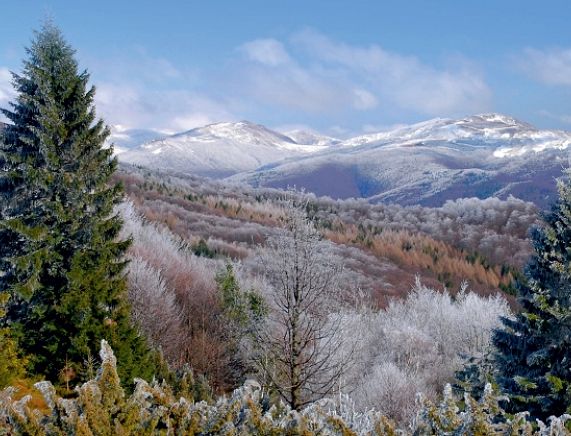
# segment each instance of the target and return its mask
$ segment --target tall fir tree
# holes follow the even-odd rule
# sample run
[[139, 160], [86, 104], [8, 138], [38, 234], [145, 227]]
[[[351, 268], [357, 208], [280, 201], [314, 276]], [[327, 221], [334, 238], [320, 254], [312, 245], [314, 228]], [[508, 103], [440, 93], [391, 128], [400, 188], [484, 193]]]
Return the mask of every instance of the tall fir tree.
[[[571, 412], [571, 183], [567, 181], [558, 181], [559, 200], [545, 217], [545, 224], [533, 230], [531, 235], [535, 253], [526, 269], [526, 278], [517, 282], [518, 298], [522, 310], [512, 319], [503, 319], [503, 328], [495, 332], [494, 341], [497, 351], [495, 362], [498, 383], [510, 401], [506, 406], [511, 412], [529, 411], [533, 418], [545, 419], [552, 415], [558, 416]], [[571, 175], [568, 169], [567, 178]]]
[[14, 74], [13, 83], [18, 94], [10, 109], [1, 110], [11, 122], [5, 127], [0, 148], [0, 292], [12, 294], [8, 310], [8, 322], [24, 352], [30, 356], [31, 370], [54, 379], [64, 370], [81, 381], [81, 365], [88, 356], [96, 355], [101, 339], [107, 339], [120, 360], [119, 374], [123, 380], [152, 376], [154, 369], [152, 353], [130, 322], [130, 309], [126, 298], [125, 253], [131, 241], [117, 239], [123, 222], [112, 210], [122, 197], [122, 188], [110, 181], [118, 163], [112, 157], [112, 149], [103, 147], [109, 132], [102, 120], [97, 120], [93, 102], [95, 90], [88, 85], [89, 74], [79, 71], [74, 51], [54, 25], [48, 23], [35, 35], [21, 74]]

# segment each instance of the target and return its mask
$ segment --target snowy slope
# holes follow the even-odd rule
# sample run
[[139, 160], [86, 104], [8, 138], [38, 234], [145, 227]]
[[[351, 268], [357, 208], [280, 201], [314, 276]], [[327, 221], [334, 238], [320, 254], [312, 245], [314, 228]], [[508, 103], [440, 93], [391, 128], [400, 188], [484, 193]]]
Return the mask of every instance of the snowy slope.
[[285, 135], [293, 140], [299, 144], [303, 144], [323, 146], [328, 146], [337, 145], [343, 142], [338, 139], [331, 137], [319, 134], [311, 131], [298, 129], [285, 132]]
[[492, 113], [472, 116], [457, 120], [445, 119], [435, 119], [385, 132], [355, 137], [345, 141], [344, 145], [351, 146], [388, 144], [395, 145], [418, 142], [448, 142], [453, 146], [457, 148], [462, 146], [494, 148], [494, 156], [499, 157], [519, 156], [529, 151], [541, 151], [545, 149], [566, 149], [571, 142], [571, 134], [563, 131], [539, 130], [528, 124], [505, 115]]
[[287, 158], [318, 152], [325, 149], [328, 145], [298, 143], [289, 137], [261, 126], [245, 121], [234, 123], [221, 123], [213, 124], [146, 143], [137, 148], [125, 152], [120, 155], [121, 160], [129, 163], [157, 168], [170, 169], [214, 177], [222, 177], [259, 168], [264, 165], [277, 162]]

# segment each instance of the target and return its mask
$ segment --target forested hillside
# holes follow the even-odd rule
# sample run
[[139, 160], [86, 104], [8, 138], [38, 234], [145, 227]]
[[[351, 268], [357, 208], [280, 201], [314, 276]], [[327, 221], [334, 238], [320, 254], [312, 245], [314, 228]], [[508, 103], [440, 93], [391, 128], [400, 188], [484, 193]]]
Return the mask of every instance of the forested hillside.
[[372, 303], [383, 306], [390, 295], [407, 295], [418, 274], [424, 283], [441, 289], [445, 287], [454, 293], [465, 280], [475, 292], [494, 293], [499, 289], [508, 290], [514, 270], [522, 267], [531, 253], [531, 247], [527, 238], [530, 227], [539, 221], [535, 205], [513, 198], [503, 201], [493, 198], [450, 201], [440, 208], [406, 207], [395, 205], [371, 205], [363, 200], [337, 201], [300, 192], [250, 188], [242, 185], [232, 185], [177, 173], [153, 171], [122, 165], [117, 177], [124, 185], [137, 210], [149, 220], [162, 223], [170, 230], [193, 245], [209, 249], [209, 254], [248, 262], [254, 249], [279, 228], [287, 212], [286, 202], [293, 197], [305, 210], [329, 245], [331, 255], [343, 260], [347, 280], [373, 298]]

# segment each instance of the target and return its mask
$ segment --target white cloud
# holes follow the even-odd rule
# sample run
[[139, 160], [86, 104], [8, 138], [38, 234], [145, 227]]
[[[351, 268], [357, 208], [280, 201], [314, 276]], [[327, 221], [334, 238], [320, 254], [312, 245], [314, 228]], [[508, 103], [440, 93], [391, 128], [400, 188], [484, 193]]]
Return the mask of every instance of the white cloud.
[[[12, 83], [12, 76], [9, 69], [4, 67], [0, 67], [0, 108], [7, 108], [9, 102], [14, 98], [16, 94], [13, 88]], [[5, 117], [0, 113], [0, 121], [5, 121]]]
[[571, 49], [560, 49], [540, 50], [528, 47], [516, 61], [519, 67], [532, 78], [542, 83], [550, 85], [556, 85], [571, 86]]
[[254, 99], [272, 108], [283, 107], [310, 113], [329, 113], [349, 103], [351, 97], [346, 89], [334, 86], [332, 82], [324, 79], [304, 68], [293, 63], [276, 68], [259, 65], [244, 65], [237, 73], [239, 82], [231, 92], [238, 92], [243, 100]]
[[268, 66], [276, 66], [290, 62], [289, 56], [282, 43], [274, 39], [258, 39], [242, 45], [239, 50], [245, 53], [249, 59]]
[[[228, 109], [225, 101], [218, 101], [196, 92], [189, 91], [182, 86], [171, 88], [158, 86], [157, 82], [182, 77], [182, 73], [165, 60], [158, 58], [153, 61], [151, 57], [144, 56], [141, 64], [133, 61], [119, 63], [115, 60], [110, 62], [94, 62], [96, 71], [92, 76], [96, 85], [95, 101], [98, 115], [104, 119], [107, 124], [122, 125], [126, 128], [144, 128], [174, 133], [215, 122], [237, 119]], [[11, 83], [12, 77], [8, 68], [0, 67], [0, 107], [7, 107], [7, 103], [16, 96]], [[101, 70], [105, 70], [108, 80], [104, 81], [95, 80]], [[146, 75], [152, 75], [154, 83], [150, 85]], [[139, 75], [133, 72], [137, 69], [146, 73]], [[0, 116], [0, 121], [4, 119]]]
[[351, 132], [349, 132], [349, 130], [344, 127], [336, 125], [332, 125], [326, 130], [326, 134], [328, 134], [335, 137], [342, 138], [352, 136]]
[[237, 47], [238, 56], [230, 62], [221, 62], [222, 68], [209, 74], [177, 68], [170, 61], [149, 55], [145, 50], [138, 50], [120, 60], [104, 60], [95, 66], [94, 81], [99, 71], [102, 77], [97, 96], [98, 109], [110, 123], [119, 123], [139, 127], [178, 131], [213, 122], [262, 117], [268, 113], [274, 113], [273, 118], [303, 120], [313, 116], [338, 124], [360, 112], [381, 113], [410, 112], [425, 115], [449, 116], [490, 110], [491, 93], [482, 76], [472, 67], [460, 62], [453, 68], [437, 68], [422, 62], [416, 57], [390, 52], [376, 45], [358, 46], [332, 40], [317, 32], [303, 31], [284, 41], [269, 38], [252, 40]]
[[143, 48], [136, 48], [128, 54], [118, 54], [106, 59], [93, 59], [89, 64], [92, 69], [92, 80], [98, 86], [95, 98], [98, 112], [108, 124], [120, 124], [132, 128], [150, 129], [175, 133], [212, 122], [225, 121], [236, 118], [230, 111], [228, 101], [223, 99], [217, 101], [206, 92], [195, 88], [200, 80], [197, 70], [184, 70], [163, 58], [150, 55]]
[[571, 115], [565, 114], [557, 114], [552, 112], [545, 109], [542, 109], [537, 112], [538, 115], [567, 124], [571, 124]]
[[470, 66], [460, 65], [453, 69], [439, 69], [424, 63], [414, 56], [406, 56], [388, 51], [377, 45], [362, 47], [333, 41], [322, 34], [312, 31], [304, 31], [294, 36], [293, 41], [315, 59], [323, 63], [325, 68], [341, 70], [357, 84], [366, 86], [374, 93], [380, 95], [382, 100], [387, 100], [405, 109], [411, 109], [424, 114], [437, 115], [456, 113], [476, 112], [488, 109], [492, 94], [481, 74]]
[[[92, 73], [92, 82], [97, 85], [96, 101], [98, 112], [109, 124], [121, 124], [130, 127], [175, 131], [188, 129], [208, 123], [248, 118], [258, 121], [270, 119], [291, 122], [319, 119], [319, 124], [351, 124], [349, 120], [367, 115], [367, 122], [374, 122], [377, 114], [388, 114], [393, 118], [406, 114], [449, 116], [490, 110], [491, 92], [477, 69], [460, 62], [451, 68], [438, 68], [423, 62], [418, 58], [388, 51], [378, 45], [362, 46], [335, 41], [317, 32], [304, 31], [287, 40], [257, 39], [238, 46], [234, 59], [221, 59], [218, 70], [203, 71], [186, 68], [171, 60], [149, 54], [145, 49], [136, 48], [95, 59], [86, 54], [79, 56]], [[0, 66], [0, 106], [13, 96], [8, 71]]]
[[254, 98], [257, 102], [272, 107], [279, 106], [304, 112], [324, 115], [345, 110], [349, 108], [363, 110], [376, 106], [377, 99], [370, 91], [354, 84], [335, 69], [324, 69], [319, 63], [306, 65], [293, 57], [281, 42], [273, 39], [258, 39], [239, 46], [238, 51], [244, 55], [242, 60], [233, 71], [235, 77], [230, 92], [237, 92], [246, 100]]
[[174, 132], [178, 132], [214, 122], [225, 121], [236, 119], [223, 102], [218, 102], [208, 97], [182, 89], [160, 91], [154, 90], [149, 90], [143, 86], [113, 83], [101, 83], [96, 94], [96, 102], [99, 113], [110, 124], [121, 124], [126, 126]]
[[171, 61], [162, 57], [149, 54], [146, 49], [139, 47], [135, 47], [128, 50], [114, 51], [110, 51], [106, 57], [94, 57], [89, 54], [78, 54], [82, 65], [85, 64], [94, 79], [110, 81], [131, 81], [144, 82], [156, 87], [183, 79], [192, 82], [192, 71], [187, 71], [183, 70], [177, 66]]
[[375, 133], [384, 131], [388, 131], [395, 130], [399, 128], [407, 127], [409, 125], [400, 123], [394, 124], [366, 124], [361, 127], [361, 131], [365, 134], [370, 133]]
[[370, 92], [364, 89], [359, 88], [353, 90], [354, 98], [354, 102], [353, 104], [356, 109], [365, 110], [374, 108], [378, 106], [378, 101], [376, 97]]

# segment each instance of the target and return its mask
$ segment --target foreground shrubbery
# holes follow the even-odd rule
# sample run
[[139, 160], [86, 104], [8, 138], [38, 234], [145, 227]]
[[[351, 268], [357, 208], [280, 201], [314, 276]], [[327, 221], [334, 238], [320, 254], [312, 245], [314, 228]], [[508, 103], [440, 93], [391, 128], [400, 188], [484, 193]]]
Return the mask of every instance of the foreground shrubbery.
[[449, 387], [445, 389], [443, 402], [436, 405], [427, 400], [418, 400], [418, 415], [409, 429], [397, 429], [389, 419], [374, 411], [356, 412], [350, 400], [342, 396], [337, 401], [323, 400], [297, 412], [282, 403], [270, 404], [257, 384], [251, 381], [228, 397], [223, 397], [212, 403], [194, 400], [191, 380], [179, 384], [176, 389], [164, 383], [135, 380], [136, 385], [132, 395], [127, 396], [120, 383], [117, 373], [115, 356], [107, 343], [103, 340], [100, 355], [102, 362], [96, 377], [75, 389], [75, 397], [66, 399], [59, 396], [50, 382], [37, 382], [36, 387], [43, 396], [45, 404], [32, 406], [29, 395], [17, 401], [12, 399], [15, 389], [11, 387], [0, 392], [0, 435], [28, 434], [83, 435], [200, 435], [209, 434], [232, 435], [391, 435], [424, 434], [453, 435], [473, 434], [478, 435], [569, 435], [563, 424], [571, 417], [552, 418], [547, 426], [540, 422], [534, 428], [526, 419], [526, 413], [521, 413], [512, 418], [508, 417], [498, 405], [498, 399], [488, 386], [481, 401], [477, 402], [467, 395], [463, 398], [465, 406], [461, 410]]
[[74, 399], [65, 399], [57, 396], [54, 387], [48, 382], [37, 383], [36, 387], [43, 395], [46, 407], [42, 410], [28, 406], [29, 396], [17, 401], [12, 401], [13, 388], [4, 389], [0, 397], [0, 434], [65, 434], [98, 435], [213, 434], [352, 434], [356, 431], [370, 433], [378, 428], [377, 434], [383, 434], [381, 428], [392, 429], [391, 424], [372, 413], [364, 414], [353, 413], [348, 423], [326, 403], [313, 405], [298, 413], [282, 403], [271, 405], [265, 400], [258, 385], [253, 382], [237, 390], [229, 398], [223, 397], [212, 405], [204, 401], [196, 402], [191, 398], [175, 395], [173, 388], [164, 383], [149, 383], [137, 379], [133, 394], [127, 397], [120, 383], [116, 368], [116, 360], [108, 344], [103, 340], [100, 354], [102, 361], [97, 377], [78, 387]]

